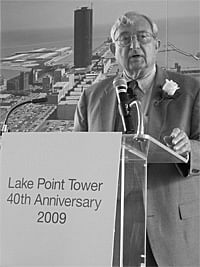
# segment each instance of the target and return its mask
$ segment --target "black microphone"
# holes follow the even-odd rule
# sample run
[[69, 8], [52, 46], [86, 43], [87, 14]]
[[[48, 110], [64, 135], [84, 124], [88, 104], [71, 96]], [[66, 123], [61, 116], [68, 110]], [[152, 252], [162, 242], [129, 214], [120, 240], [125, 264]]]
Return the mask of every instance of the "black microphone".
[[113, 82], [113, 86], [115, 87], [116, 91], [116, 96], [117, 94], [119, 112], [122, 120], [124, 131], [126, 133], [132, 133], [136, 132], [134, 130], [132, 119], [131, 117], [129, 103], [130, 101], [127, 94], [127, 83], [125, 79], [121, 77], [116, 77]]
[[8, 131], [7, 122], [10, 115], [15, 109], [23, 105], [33, 103], [33, 104], [44, 103], [48, 101], [48, 98], [46, 97], [42, 97], [44, 98], [40, 98], [30, 99], [28, 100], [17, 104], [13, 107], [11, 108], [7, 114], [3, 123], [3, 124], [2, 128], [0, 132], [0, 137], [2, 134], [3, 133]]
[[36, 98], [31, 100], [31, 103], [35, 103], [33, 104], [39, 103], [43, 103], [47, 102], [48, 98], [46, 97], [42, 97], [44, 98]]

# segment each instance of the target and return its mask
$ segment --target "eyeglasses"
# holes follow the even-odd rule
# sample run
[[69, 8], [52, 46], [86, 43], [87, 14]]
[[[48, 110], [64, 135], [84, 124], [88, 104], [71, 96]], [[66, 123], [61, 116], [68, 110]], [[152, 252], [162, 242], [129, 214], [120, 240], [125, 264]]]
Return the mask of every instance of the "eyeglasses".
[[123, 47], [129, 46], [133, 40], [133, 37], [137, 39], [140, 44], [146, 44], [151, 42], [153, 37], [154, 39], [155, 37], [156, 36], [151, 33], [142, 31], [143, 32], [138, 32], [134, 35], [132, 35], [128, 32], [125, 32], [120, 35], [119, 36], [116, 40], [116, 44], [117, 42], [118, 46]]

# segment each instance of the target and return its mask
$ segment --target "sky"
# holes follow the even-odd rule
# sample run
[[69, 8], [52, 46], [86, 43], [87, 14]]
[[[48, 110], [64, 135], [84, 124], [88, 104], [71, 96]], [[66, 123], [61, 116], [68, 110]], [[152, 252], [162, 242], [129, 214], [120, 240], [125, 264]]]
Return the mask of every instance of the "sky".
[[115, 21], [118, 16], [129, 10], [134, 10], [152, 17], [155, 21], [160, 18], [189, 17], [199, 16], [200, 12], [200, 0], [119, 0], [95, 0], [91, 1], [87, 0], [32, 0], [0, 0], [1, 14], [1, 31], [11, 31], [19, 29], [37, 29], [58, 28], [73, 27], [73, 14], [74, 10], [83, 6], [93, 7], [93, 17], [94, 25], [111, 24]]

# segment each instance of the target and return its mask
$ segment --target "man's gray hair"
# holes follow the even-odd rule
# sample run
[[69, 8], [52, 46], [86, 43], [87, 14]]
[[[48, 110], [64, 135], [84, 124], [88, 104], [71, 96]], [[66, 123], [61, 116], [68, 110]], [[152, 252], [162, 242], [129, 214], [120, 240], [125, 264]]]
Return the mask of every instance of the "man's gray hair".
[[152, 19], [145, 15], [131, 11], [130, 11], [119, 17], [114, 24], [111, 29], [111, 32], [110, 32], [113, 43], [114, 42], [116, 41], [115, 38], [116, 31], [122, 26], [124, 26], [133, 25], [135, 22], [135, 18], [140, 17], [142, 17], [147, 20], [151, 27], [152, 31], [153, 34], [155, 38], [157, 38], [158, 32], [158, 28], [155, 22], [152, 21]]

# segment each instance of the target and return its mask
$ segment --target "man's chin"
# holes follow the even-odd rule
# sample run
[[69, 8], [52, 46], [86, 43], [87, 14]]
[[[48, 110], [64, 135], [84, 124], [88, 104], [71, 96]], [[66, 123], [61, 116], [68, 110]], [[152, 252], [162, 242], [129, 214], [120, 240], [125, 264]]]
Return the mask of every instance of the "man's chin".
[[145, 69], [145, 66], [142, 64], [137, 64], [133, 65], [129, 65], [129, 72], [132, 73], [139, 72]]
[[129, 67], [129, 70], [127, 72], [128, 76], [137, 78], [141, 78], [145, 72], [145, 69], [143, 65], [143, 67], [141, 66], [137, 66], [139, 67], [133, 66], [135, 67]]
[[129, 69], [132, 70], [136, 70], [140, 69], [145, 68], [146, 65], [144, 59], [145, 58], [139, 57], [135, 58], [133, 58], [129, 59], [128, 66], [129, 64]]

